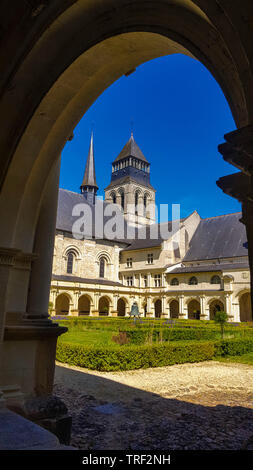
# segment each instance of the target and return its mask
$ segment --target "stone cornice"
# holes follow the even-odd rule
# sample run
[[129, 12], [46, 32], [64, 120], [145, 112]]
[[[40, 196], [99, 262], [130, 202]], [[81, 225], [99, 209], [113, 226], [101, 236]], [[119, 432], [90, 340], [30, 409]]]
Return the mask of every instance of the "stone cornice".
[[16, 249], [1, 247], [0, 248], [0, 266], [6, 266], [13, 267], [19, 269], [30, 269], [31, 267], [31, 262], [36, 259], [37, 259], [38, 255], [31, 253], [25, 253], [20, 250]]
[[248, 175], [253, 175], [253, 126], [251, 125], [244, 128], [235, 131], [225, 135], [225, 139], [227, 142], [222, 144], [217, 148], [222, 155], [224, 160], [229, 163], [233, 165], [243, 172]]
[[216, 182], [217, 186], [226, 194], [231, 195], [229, 196], [236, 198], [240, 202], [253, 201], [253, 193], [251, 177], [241, 172], [240, 172], [222, 177]]
[[0, 266], [14, 266], [16, 258], [21, 252], [22, 251], [10, 248], [6, 248], [0, 247]]

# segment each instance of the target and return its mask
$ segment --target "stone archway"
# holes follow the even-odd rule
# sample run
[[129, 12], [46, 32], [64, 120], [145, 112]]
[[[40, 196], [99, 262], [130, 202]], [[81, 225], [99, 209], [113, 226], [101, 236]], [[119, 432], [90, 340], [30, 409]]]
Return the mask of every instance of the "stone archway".
[[214, 320], [216, 312], [220, 311], [224, 311], [224, 305], [222, 301], [218, 299], [215, 299], [210, 303], [209, 308], [210, 316], [210, 320]]
[[179, 302], [175, 299], [171, 301], [169, 305], [170, 309], [170, 318], [179, 318]]
[[119, 298], [121, 299], [118, 299], [117, 306], [117, 310], [119, 318], [120, 317], [125, 317], [126, 313], [126, 303], [124, 299], [123, 298]]
[[69, 315], [70, 306], [70, 302], [69, 298], [65, 293], [61, 294], [56, 298], [56, 303], [55, 305], [56, 315], [62, 316], [60, 315]]
[[[250, 21], [246, 23], [250, 2], [242, 2], [239, 8], [227, 2], [220, 9], [206, 1], [188, 0], [168, 2], [137, 0], [133, 2], [122, 0], [68, 2], [53, 0], [36, 8], [35, 2], [23, 2], [13, 0], [11, 10], [5, 2], [0, 6], [0, 30], [4, 32], [0, 47], [0, 67], [3, 72], [0, 83], [0, 114], [2, 118], [0, 152], [0, 216], [4, 223], [0, 235], [0, 242], [5, 258], [1, 268], [0, 340], [3, 341], [5, 324], [11, 311], [20, 312], [19, 326], [22, 318], [35, 322], [45, 320], [45, 327], [50, 329], [47, 317], [51, 272], [59, 171], [59, 154], [82, 116], [102, 92], [122, 75], [127, 74], [146, 61], [160, 56], [181, 52], [197, 58], [210, 70], [220, 85], [227, 99], [238, 128], [253, 123], [253, 67], [251, 57], [251, 36]], [[12, 267], [23, 257], [30, 263], [33, 259], [33, 252], [39, 255], [32, 264], [31, 274], [17, 280], [18, 275]], [[50, 351], [47, 364], [54, 364], [54, 359]], [[47, 334], [52, 343], [52, 328]], [[15, 370], [9, 360], [9, 372]], [[9, 25], [8, 32], [6, 28], [6, 17]], [[14, 352], [17, 344], [13, 340]], [[54, 329], [55, 333], [60, 334], [60, 330]], [[12, 347], [9, 339], [8, 350]]]
[[200, 303], [198, 300], [194, 299], [188, 303], [188, 318], [191, 319], [195, 319], [199, 320], [200, 318]]
[[246, 292], [240, 296], [239, 304], [240, 308], [240, 321], [243, 322], [251, 322], [253, 321], [252, 310], [251, 301], [251, 297], [249, 292]]
[[110, 304], [109, 299], [105, 296], [104, 296], [99, 299], [99, 316], [108, 316], [110, 313]]
[[90, 305], [91, 303], [89, 298], [87, 295], [83, 295], [79, 298], [78, 303], [78, 314], [81, 315], [90, 315]]
[[155, 312], [155, 318], [161, 318], [162, 308], [162, 303], [161, 299], [157, 299], [154, 304]]

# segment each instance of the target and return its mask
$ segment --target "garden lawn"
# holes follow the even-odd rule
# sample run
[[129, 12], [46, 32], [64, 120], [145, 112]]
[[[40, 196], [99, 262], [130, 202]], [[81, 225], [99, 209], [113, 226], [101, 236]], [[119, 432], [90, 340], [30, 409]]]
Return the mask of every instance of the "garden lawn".
[[253, 352], [249, 352], [240, 356], [237, 356], [215, 357], [215, 361], [223, 362], [228, 363], [239, 363], [244, 364], [253, 365]]
[[80, 330], [73, 328], [59, 338], [59, 341], [62, 342], [82, 345], [89, 346], [101, 346], [116, 345], [112, 340], [112, 336], [119, 334], [117, 331], [113, 332], [114, 331], [99, 329], [101, 330], [91, 330], [89, 329], [80, 331]]

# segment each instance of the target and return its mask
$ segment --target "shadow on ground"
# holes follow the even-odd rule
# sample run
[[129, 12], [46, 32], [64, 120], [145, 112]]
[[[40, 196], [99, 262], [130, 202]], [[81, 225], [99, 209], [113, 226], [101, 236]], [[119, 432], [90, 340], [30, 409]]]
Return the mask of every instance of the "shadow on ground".
[[[177, 399], [165, 398], [159, 395], [122, 384], [113, 380], [82, 371], [74, 370], [57, 365], [55, 375], [55, 383], [54, 394], [63, 399], [73, 417], [72, 436], [71, 444], [81, 449], [90, 450], [180, 450], [184, 449], [193, 450], [206, 450], [215, 449], [224, 450], [253, 449], [250, 443], [253, 432], [253, 409], [241, 406], [229, 406], [225, 405], [209, 406], [190, 402], [192, 398]], [[240, 403], [240, 395], [234, 397], [236, 403]], [[201, 401], [201, 395], [195, 395], [195, 400]], [[220, 401], [226, 401], [226, 397], [220, 395]], [[215, 396], [219, 395], [219, 391], [212, 391]]]

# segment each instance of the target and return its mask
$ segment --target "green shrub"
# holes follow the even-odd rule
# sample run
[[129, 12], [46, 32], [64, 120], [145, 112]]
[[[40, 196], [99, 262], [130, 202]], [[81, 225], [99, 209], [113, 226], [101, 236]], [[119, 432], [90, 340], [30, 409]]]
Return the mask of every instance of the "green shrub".
[[253, 351], [253, 339], [249, 338], [235, 338], [237, 339], [229, 340], [223, 340], [214, 342], [214, 350], [215, 356], [231, 356], [242, 355], [249, 352]]
[[56, 359], [60, 362], [66, 363], [95, 370], [105, 371], [122, 370], [128, 370], [152, 367], [158, 367], [189, 362], [197, 362], [209, 360], [214, 356], [214, 344], [211, 342], [178, 342], [166, 344], [133, 346], [123, 347], [118, 346], [112, 347], [86, 347], [58, 341]]

